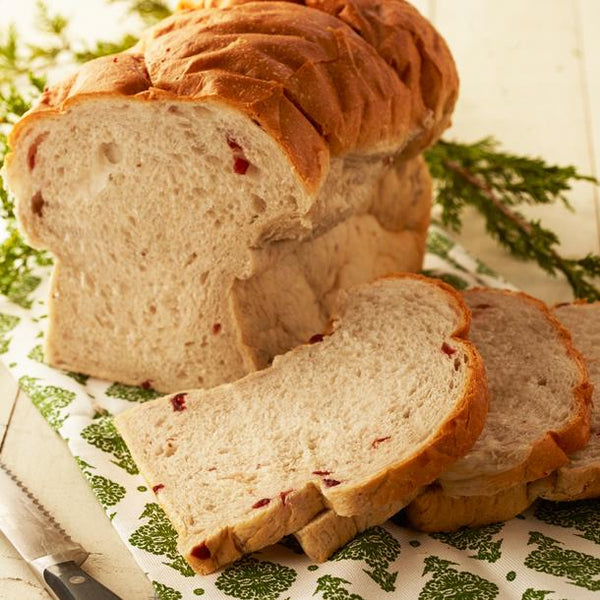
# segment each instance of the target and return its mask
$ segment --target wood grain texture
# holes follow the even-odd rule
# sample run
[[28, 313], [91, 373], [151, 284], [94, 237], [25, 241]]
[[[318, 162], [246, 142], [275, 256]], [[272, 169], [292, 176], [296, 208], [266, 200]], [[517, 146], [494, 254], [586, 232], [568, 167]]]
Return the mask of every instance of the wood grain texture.
[[[600, 2], [596, 0], [580, 0], [576, 5], [579, 17], [582, 43], [582, 78], [584, 83], [582, 93], [585, 104], [588, 150], [594, 175], [600, 179]], [[598, 237], [600, 241], [600, 189], [594, 188], [594, 196]]]

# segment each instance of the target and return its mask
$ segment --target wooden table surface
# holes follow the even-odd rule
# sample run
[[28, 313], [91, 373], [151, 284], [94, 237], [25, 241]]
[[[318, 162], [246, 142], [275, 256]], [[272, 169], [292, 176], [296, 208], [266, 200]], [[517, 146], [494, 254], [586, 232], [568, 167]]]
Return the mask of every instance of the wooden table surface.
[[[584, 172], [600, 176], [600, 0], [421, 0], [416, 3], [446, 37], [456, 59], [461, 77], [461, 95], [449, 138], [470, 141], [492, 134], [510, 151], [542, 156], [559, 164], [574, 164]], [[26, 396], [18, 391], [10, 376], [4, 370], [0, 374], [0, 411], [1, 457], [23, 480], [76, 540], [92, 553], [85, 568], [126, 600], [146, 600], [155, 596], [149, 583], [115, 533], [63, 442], [52, 432]], [[559, 233], [565, 256], [578, 256], [600, 250], [600, 200], [597, 189], [582, 183], [569, 194], [576, 211], [573, 215], [560, 207], [531, 208], [530, 212]], [[481, 219], [470, 213], [459, 241], [517, 286], [547, 301], [569, 300], [569, 288], [561, 279], [551, 279], [535, 266], [522, 264], [498, 249], [483, 231]], [[49, 598], [6, 540], [0, 536], [0, 600], [39, 600]], [[50, 0], [49, 4], [76, 16], [79, 32], [114, 29], [111, 19], [116, 19], [115, 5], [99, 14], [101, 0]], [[34, 1], [0, 0], [0, 14], [12, 16], [24, 28]]]

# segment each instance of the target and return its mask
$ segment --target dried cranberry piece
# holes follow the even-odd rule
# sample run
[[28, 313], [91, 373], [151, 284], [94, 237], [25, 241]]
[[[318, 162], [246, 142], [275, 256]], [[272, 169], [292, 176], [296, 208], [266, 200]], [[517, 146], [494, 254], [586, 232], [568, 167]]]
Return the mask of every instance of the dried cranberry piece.
[[241, 175], [245, 175], [247, 172], [250, 165], [249, 161], [242, 157], [234, 157], [234, 173]]
[[191, 555], [196, 558], [202, 560], [206, 560], [211, 558], [211, 553], [205, 542], [199, 545], [194, 547], [191, 552]]
[[322, 476], [326, 476], [331, 474], [331, 472], [329, 471], [323, 471], [317, 470], [319, 471], [313, 471], [312, 473], [313, 475]]
[[217, 335], [221, 332], [222, 328], [222, 325], [219, 323], [215, 323], [212, 328], [212, 331], [213, 335]]
[[269, 499], [271, 498], [263, 498], [252, 505], [252, 508], [255, 509], [261, 508], [269, 504], [271, 500]]
[[35, 167], [38, 147], [38, 143], [34, 143], [29, 147], [27, 155], [27, 160], [29, 171], [33, 171]]
[[474, 307], [476, 309], [482, 309], [480, 310], [491, 308], [491, 305], [489, 304], [481, 303], [483, 304], [479, 304]]
[[442, 351], [449, 356], [451, 356], [457, 352], [457, 350], [448, 345], [445, 341], [442, 345]]
[[174, 411], [178, 412], [186, 409], [186, 400], [187, 394], [181, 393], [174, 396], [170, 400]]
[[237, 151], [241, 151], [242, 149], [240, 145], [238, 144], [236, 140], [229, 136], [228, 135], [226, 139], [229, 147], [233, 150]]
[[165, 487], [164, 484], [158, 484], [154, 486], [153, 485], [152, 489], [155, 494], [159, 491]]
[[145, 390], [148, 390], [152, 388], [152, 384], [151, 380], [146, 380], [140, 384], [140, 387]]
[[323, 341], [324, 337], [322, 334], [315, 334], [310, 338], [309, 343], [312, 344], [318, 343]]
[[290, 490], [284, 491], [282, 491], [279, 495], [283, 505], [286, 505], [286, 501], [287, 497], [293, 491], [291, 488]]
[[371, 447], [373, 448], [377, 448], [379, 445], [380, 444], [391, 439], [391, 435], [386, 437], [376, 439], [371, 443]]
[[337, 480], [333, 479], [323, 479], [323, 484], [327, 487], [333, 487], [339, 485], [340, 485], [341, 482]]

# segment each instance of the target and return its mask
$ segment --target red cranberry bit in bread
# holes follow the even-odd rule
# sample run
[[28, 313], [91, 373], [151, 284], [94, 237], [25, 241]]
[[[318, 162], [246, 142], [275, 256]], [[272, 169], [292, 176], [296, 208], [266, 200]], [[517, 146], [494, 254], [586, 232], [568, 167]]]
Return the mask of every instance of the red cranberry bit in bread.
[[35, 168], [36, 162], [37, 151], [38, 147], [37, 143], [33, 143], [28, 149], [27, 160], [28, 167], [31, 172]]
[[204, 542], [199, 545], [194, 547], [191, 552], [191, 555], [196, 558], [202, 560], [206, 560], [211, 558], [211, 554], [210, 550]]
[[233, 153], [233, 169], [235, 173], [241, 175], [245, 175], [250, 167], [250, 163], [245, 156], [242, 148], [236, 140], [229, 136], [228, 135], [226, 139], [229, 147]]
[[222, 328], [222, 325], [219, 323], [215, 323], [212, 328], [212, 331], [213, 335], [217, 335], [221, 332]]
[[45, 205], [45, 201], [41, 191], [37, 191], [31, 198], [31, 209], [33, 213], [39, 217], [43, 217], [43, 210]]
[[491, 308], [491, 305], [489, 304], [481, 303], [483, 304], [479, 304], [474, 307], [476, 309], [482, 309], [480, 310]]
[[270, 498], [263, 498], [252, 505], [253, 510], [254, 509], [258, 509], [268, 505], [271, 501]]
[[340, 485], [341, 482], [337, 480], [333, 479], [323, 479], [323, 484], [327, 487], [333, 487], [339, 485]]
[[322, 476], [326, 476], [331, 474], [331, 472], [329, 471], [323, 471], [317, 470], [319, 471], [313, 471], [312, 473], [313, 475]]
[[283, 505], [286, 506], [287, 496], [292, 493], [293, 490], [291, 488], [290, 490], [284, 491], [279, 494], [279, 496]]
[[371, 443], [371, 447], [373, 448], [377, 448], [379, 445], [380, 444], [391, 439], [391, 435], [386, 437], [376, 439]]
[[241, 175], [245, 175], [249, 168], [250, 164], [247, 159], [240, 157], [234, 157], [234, 173]]
[[242, 149], [240, 145], [231, 137], [227, 136], [226, 140], [228, 145], [232, 150], [237, 151], [241, 151]]
[[171, 403], [174, 411], [178, 412], [186, 409], [186, 399], [187, 395], [183, 393], [179, 393], [171, 398]]
[[158, 484], [154, 486], [153, 487], [152, 489], [155, 494], [159, 493], [157, 492], [159, 491], [165, 487], [164, 484]]
[[146, 380], [140, 384], [140, 387], [145, 390], [148, 390], [152, 388], [152, 384], [151, 380]]
[[48, 132], [43, 133], [37, 137], [28, 149], [27, 156], [27, 164], [30, 172], [33, 171], [36, 165], [37, 154], [39, 146], [44, 140], [48, 136]]
[[323, 341], [324, 337], [322, 334], [315, 334], [310, 338], [309, 343], [312, 344], [318, 343]]
[[449, 356], [451, 356], [457, 352], [457, 350], [448, 345], [445, 341], [442, 345], [442, 351]]

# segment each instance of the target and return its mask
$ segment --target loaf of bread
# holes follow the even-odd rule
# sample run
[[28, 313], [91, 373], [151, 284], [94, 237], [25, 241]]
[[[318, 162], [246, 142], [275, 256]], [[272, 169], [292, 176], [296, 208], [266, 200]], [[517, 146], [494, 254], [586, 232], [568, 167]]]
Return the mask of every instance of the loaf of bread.
[[435, 485], [427, 489], [407, 507], [406, 513], [411, 524], [416, 528], [427, 531], [452, 531], [464, 526], [476, 526], [509, 519], [520, 513], [536, 499], [529, 483], [544, 477], [569, 463], [569, 455], [585, 447], [589, 437], [591, 395], [592, 391], [586, 367], [580, 354], [573, 346], [570, 335], [542, 302], [520, 293], [482, 289], [465, 292], [464, 297], [473, 314], [471, 338], [484, 359], [490, 392], [489, 415], [483, 432], [470, 453], [444, 472]]
[[430, 200], [428, 176], [418, 153], [434, 141], [449, 123], [459, 86], [453, 60], [443, 40], [418, 12], [402, 0], [295, 2], [210, 3], [209, 8], [179, 12], [148, 31], [131, 51], [91, 61], [62, 84], [45, 91], [38, 106], [14, 127], [5, 174], [17, 199], [18, 220], [32, 246], [48, 249], [55, 256], [45, 353], [51, 365], [125, 383], [150, 385], [164, 391], [217, 385], [267, 365], [273, 357], [320, 331], [329, 317], [331, 301], [338, 289], [391, 272], [420, 268]]
[[275, 359], [272, 367], [216, 388], [176, 394], [134, 407], [116, 417], [116, 424], [141, 471], [179, 533], [179, 550], [197, 572], [208, 573], [246, 553], [255, 551], [297, 531], [328, 506], [342, 516], [358, 515], [395, 503], [436, 478], [451, 463], [468, 452], [483, 428], [487, 407], [487, 391], [483, 363], [466, 336], [469, 326], [469, 313], [458, 293], [442, 283], [407, 275], [384, 279], [353, 289], [342, 297], [330, 333]]
[[590, 375], [590, 379], [594, 389], [592, 405], [590, 438], [587, 446], [571, 455], [569, 463], [557, 470], [547, 478], [532, 485], [532, 495], [555, 501], [569, 501], [600, 497], [600, 303], [587, 304], [579, 303], [560, 305], [553, 309], [554, 314], [571, 333], [576, 346], [582, 353]]

